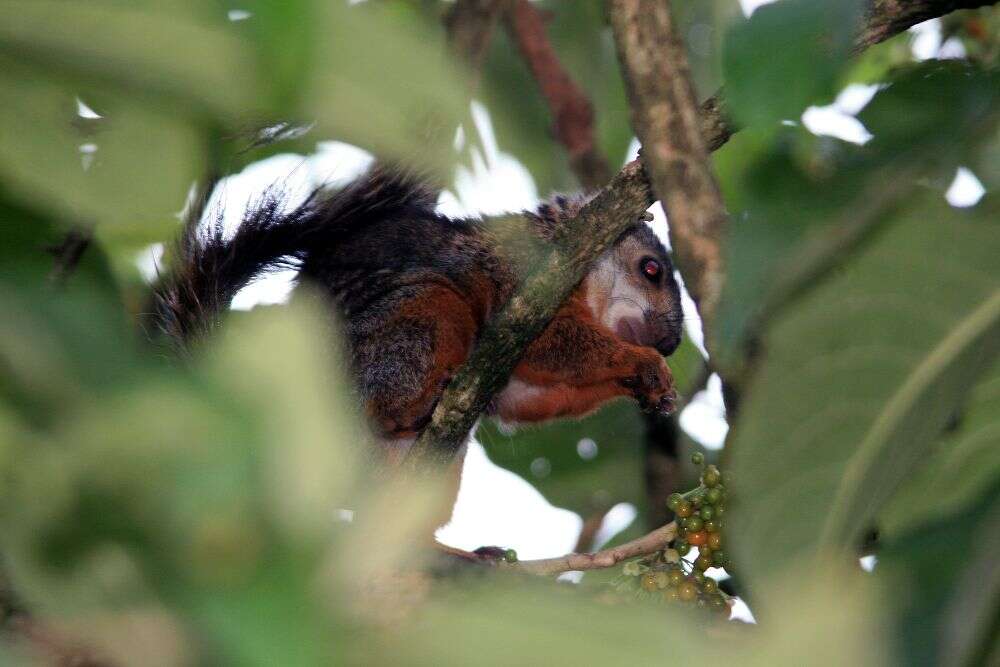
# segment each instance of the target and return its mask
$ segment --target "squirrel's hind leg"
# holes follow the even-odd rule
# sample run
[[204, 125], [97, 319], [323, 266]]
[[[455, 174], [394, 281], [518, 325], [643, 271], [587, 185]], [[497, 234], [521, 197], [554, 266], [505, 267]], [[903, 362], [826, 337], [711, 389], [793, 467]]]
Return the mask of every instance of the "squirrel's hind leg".
[[374, 425], [387, 440], [398, 440], [415, 437], [428, 422], [444, 388], [456, 370], [468, 356], [477, 328], [470, 305], [456, 292], [444, 286], [432, 285], [408, 293], [403, 297], [397, 294], [390, 295], [370, 310], [371, 314], [386, 313], [384, 318], [375, 315], [359, 318], [350, 336], [354, 341], [354, 361], [359, 387]]

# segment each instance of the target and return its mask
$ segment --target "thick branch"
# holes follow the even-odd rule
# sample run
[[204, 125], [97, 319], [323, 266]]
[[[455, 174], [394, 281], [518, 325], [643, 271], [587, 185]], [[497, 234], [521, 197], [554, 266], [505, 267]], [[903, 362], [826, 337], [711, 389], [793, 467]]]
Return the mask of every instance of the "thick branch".
[[869, 0], [864, 23], [855, 41], [855, 53], [868, 47], [885, 40], [923, 21], [941, 16], [957, 10], [973, 8], [994, 4], [996, 0]]
[[587, 190], [597, 189], [607, 183], [611, 176], [610, 166], [597, 148], [594, 137], [592, 104], [586, 94], [572, 79], [559, 60], [546, 33], [544, 13], [528, 0], [514, 0], [505, 18], [507, 30], [536, 80], [553, 116], [555, 135], [568, 152], [572, 169]]
[[665, 0], [610, 0], [612, 26], [629, 97], [633, 127], [642, 145], [642, 159], [655, 193], [662, 202], [670, 224], [670, 235], [677, 263], [708, 331], [721, 294], [724, 275], [721, 243], [727, 216], [718, 185], [711, 171], [696, 97], [688, 66], [685, 47], [674, 26], [669, 3]]
[[[528, 344], [542, 331], [565, 298], [584, 275], [590, 262], [612, 244], [619, 232], [653, 203], [652, 192], [642, 167], [637, 161], [629, 164], [601, 191], [569, 226], [577, 237], [571, 263], [563, 252], [554, 252], [545, 269], [532, 278], [484, 331], [475, 350], [443, 395], [429, 425], [411, 451], [409, 461], [450, 463], [476, 421], [491, 399], [505, 384]], [[892, 36], [882, 25], [901, 31], [916, 21], [947, 13], [964, 4], [949, 0], [917, 0], [916, 4], [926, 8], [918, 17], [910, 9], [912, 2], [872, 0], [866, 24], [859, 32], [858, 47]], [[712, 151], [722, 145], [735, 130], [725, 119], [720, 97], [716, 96], [703, 103], [698, 119], [703, 145]]]
[[677, 535], [677, 525], [671, 522], [637, 539], [613, 548], [591, 553], [575, 553], [556, 558], [520, 561], [504, 566], [523, 572], [543, 576], [549, 576], [571, 571], [582, 571], [607, 568], [612, 567], [625, 560], [636, 557], [650, 555], [665, 548]]

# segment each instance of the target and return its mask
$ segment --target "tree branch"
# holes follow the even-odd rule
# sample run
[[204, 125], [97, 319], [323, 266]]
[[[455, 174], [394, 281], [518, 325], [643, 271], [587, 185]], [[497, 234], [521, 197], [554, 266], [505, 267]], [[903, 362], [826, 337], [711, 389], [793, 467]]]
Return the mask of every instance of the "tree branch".
[[511, 0], [457, 0], [444, 19], [450, 48], [459, 58], [467, 64], [474, 77], [478, 76], [494, 28], [501, 14]]
[[702, 124], [684, 45], [674, 27], [669, 1], [664, 0], [609, 0], [611, 20], [629, 99], [633, 126], [642, 145], [642, 159], [655, 193], [662, 202], [668, 219], [674, 257], [701, 315], [706, 331], [710, 331], [713, 316], [721, 295], [724, 273], [721, 242], [728, 217], [719, 188], [709, 166], [708, 152], [702, 134]]
[[957, 10], [975, 8], [995, 4], [996, 0], [869, 0], [865, 13], [863, 25], [855, 41], [854, 52], [859, 52], [870, 46], [883, 41], [921, 22], [947, 14]]
[[612, 567], [625, 560], [636, 557], [650, 555], [665, 548], [677, 535], [677, 523], [671, 522], [641, 537], [613, 548], [591, 553], [574, 553], [555, 558], [519, 561], [503, 566], [503, 567], [535, 575], [549, 576], [571, 571], [585, 571]]
[[[528, 344], [542, 331], [561, 304], [586, 272], [590, 262], [613, 243], [619, 233], [646, 210], [654, 201], [646, 174], [637, 160], [625, 166], [567, 227], [574, 232], [565, 250], [555, 249], [542, 270], [527, 281], [524, 287], [483, 331], [475, 349], [442, 396], [428, 426], [410, 451], [408, 464], [418, 466], [427, 463], [449, 464], [466, 439], [470, 430], [491, 399], [505, 384]], [[891, 30], [901, 31], [918, 21], [945, 14], [959, 7], [993, 4], [976, 0], [920, 0], [906, 1], [873, 0], [857, 40], [858, 49], [892, 36]], [[723, 99], [717, 95], [702, 104], [698, 119], [703, 147], [714, 150], [723, 144], [736, 129], [725, 119]], [[704, 281], [685, 275], [688, 284]], [[721, 239], [704, 239], [718, 245]], [[914, 4], [924, 9], [913, 12]]]
[[50, 282], [58, 286], [63, 286], [75, 270], [87, 249], [90, 245], [93, 237], [93, 229], [89, 226], [75, 226], [66, 233], [61, 242], [48, 248], [49, 253], [54, 256], [54, 265], [48, 277]]
[[568, 153], [572, 170], [586, 190], [594, 190], [606, 184], [611, 177], [611, 171], [606, 159], [596, 147], [593, 128], [593, 107], [586, 94], [573, 80], [561, 63], [546, 33], [546, 17], [530, 0], [514, 0], [505, 16], [505, 24], [508, 32], [537, 82], [553, 116], [556, 137]]

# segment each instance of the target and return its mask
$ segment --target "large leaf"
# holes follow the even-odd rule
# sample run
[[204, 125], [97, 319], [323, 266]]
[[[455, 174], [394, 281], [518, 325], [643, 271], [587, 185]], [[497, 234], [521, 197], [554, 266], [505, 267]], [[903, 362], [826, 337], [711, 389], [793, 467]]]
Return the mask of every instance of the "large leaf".
[[791, 561], [827, 550], [849, 553], [896, 487], [925, 459], [935, 439], [997, 351], [1000, 340], [1000, 236], [995, 225], [997, 202], [985, 200], [971, 212], [952, 209], [936, 197], [915, 202], [861, 254], [771, 323], [763, 338], [764, 355], [741, 409], [732, 444], [731, 470], [738, 501], [733, 511], [732, 532], [737, 561], [755, 584]]
[[27, 68], [0, 57], [4, 74], [0, 75], [0, 93], [6, 101], [0, 108], [0, 176], [20, 201], [37, 209], [47, 209], [63, 219], [89, 224], [98, 221], [157, 230], [164, 236], [173, 229], [174, 215], [182, 208], [186, 191], [204, 169], [204, 155], [197, 128], [182, 117], [141, 104], [122, 94], [84, 95], [106, 118], [86, 121], [77, 116], [75, 90], [42, 77]]
[[[321, 559], [330, 542], [332, 509], [343, 506], [359, 467], [355, 452], [367, 435], [348, 406], [349, 395], [333, 375], [337, 347], [326, 338], [329, 326], [326, 310], [295, 305], [280, 312], [254, 312], [233, 325], [232, 335], [197, 361], [198, 375], [159, 366], [120, 343], [103, 382], [84, 377], [86, 391], [65, 391], [47, 423], [29, 423], [0, 401], [0, 474], [6, 482], [0, 490], [0, 526], [13, 581], [41, 617], [70, 618], [94, 614], [95, 609], [126, 609], [160, 603], [195, 628], [205, 661], [248, 665], [329, 663], [335, 634], [316, 588]], [[32, 376], [27, 359], [17, 359], [19, 376], [36, 382], [25, 389], [37, 391], [46, 371], [68, 375], [75, 370], [68, 361], [98, 350], [91, 335], [80, 335], [94, 322], [60, 321], [59, 312], [31, 318], [30, 305], [15, 326], [0, 329], [0, 360], [7, 362], [12, 352], [49, 362]], [[268, 349], [286, 350], [280, 357], [259, 353]], [[269, 386], [274, 396], [261, 394], [260, 387]]]
[[190, 111], [231, 118], [260, 107], [255, 94], [251, 54], [230, 31], [208, 24], [192, 8], [137, 7], [133, 4], [102, 0], [84, 3], [55, 0], [11, 0], [0, 5], [0, 51], [36, 68], [47, 77], [61, 77], [78, 85], [102, 84], [125, 90], [136, 96]]
[[[428, 26], [418, 13], [382, 3], [363, 3], [356, 5], [313, 1], [314, 8], [321, 30], [311, 33], [317, 36], [316, 64], [303, 94], [303, 116], [318, 120], [317, 131], [357, 144], [379, 155], [419, 163], [424, 170], [445, 169], [455, 161], [453, 142], [456, 130], [466, 113], [464, 79], [453, 64], [447, 60], [443, 30], [440, 25]], [[504, 108], [493, 111], [502, 115]]]
[[921, 524], [943, 521], [947, 516], [956, 514], [1000, 480], [1000, 364], [995, 364], [992, 372], [988, 373], [970, 393], [965, 404], [961, 406], [954, 430], [942, 439], [921, 469], [907, 481], [879, 517], [878, 525], [881, 535], [895, 535], [912, 530]]
[[715, 155], [715, 161], [733, 222], [727, 245], [728, 278], [718, 316], [716, 361], [728, 369], [740, 363], [745, 337], [759, 319], [773, 316], [870, 238], [896, 206], [932, 186], [943, 194], [959, 164], [976, 168], [989, 157], [981, 155], [981, 135], [995, 132], [1000, 113], [1000, 74], [963, 63], [927, 62], [895, 73], [890, 85], [878, 93], [859, 117], [875, 137], [863, 147], [812, 135], [801, 128], [746, 129]]
[[891, 599], [894, 607], [892, 636], [903, 665], [978, 665], [995, 664], [1000, 657], [1000, 572], [996, 565], [996, 555], [1000, 545], [1000, 478], [994, 478], [992, 485], [963, 506], [937, 520], [891, 538], [880, 545], [875, 575], [893, 593]]
[[512, 664], [714, 664], [753, 667], [806, 664], [815, 666], [852, 664], [865, 667], [887, 664], [890, 652], [878, 633], [883, 613], [869, 582], [853, 580], [842, 571], [824, 567], [782, 589], [768, 618], [773, 622], [750, 631], [740, 623], [718, 624], [695, 610], [654, 603], [646, 605], [608, 604], [608, 595], [598, 602], [567, 587], [541, 587], [502, 580], [463, 581], [460, 589], [436, 596], [381, 641], [365, 642], [351, 662], [370, 662], [374, 651], [377, 664], [458, 665], [485, 663]]
[[[509, 435], [502, 432], [492, 423], [484, 423], [476, 434], [493, 462], [516, 473], [535, 486], [553, 504], [587, 515], [620, 501], [642, 505], [644, 491], [634, 482], [642, 473], [642, 447], [644, 428], [638, 409], [623, 400], [611, 404], [594, 415], [581, 420], [566, 420], [554, 424], [522, 428]], [[577, 448], [583, 439], [593, 440], [597, 450]]]
[[829, 2], [825, 0], [786, 0], [758, 8], [748, 21], [736, 25], [727, 37], [723, 57], [727, 101], [732, 114], [742, 125], [773, 125], [781, 120], [797, 118], [808, 105], [823, 103], [833, 96], [839, 72], [850, 50], [852, 38], [859, 15], [860, 3], [856, 0]]

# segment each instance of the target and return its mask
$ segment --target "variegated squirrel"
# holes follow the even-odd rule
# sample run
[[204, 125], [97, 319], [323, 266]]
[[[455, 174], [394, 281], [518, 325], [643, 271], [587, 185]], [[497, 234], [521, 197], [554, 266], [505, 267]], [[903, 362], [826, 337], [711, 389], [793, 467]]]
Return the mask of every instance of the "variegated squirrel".
[[[179, 244], [176, 264], [154, 290], [156, 326], [175, 341], [185, 342], [213, 328], [238, 291], [261, 274], [278, 267], [296, 266], [299, 281], [314, 283], [329, 297], [349, 343], [355, 381], [366, 411], [390, 461], [398, 461], [426, 423], [450, 378], [467, 358], [484, 323], [508, 301], [531, 267], [531, 240], [542, 249], [579, 210], [587, 198], [557, 196], [534, 211], [492, 219], [453, 219], [435, 212], [439, 192], [408, 172], [379, 165], [339, 191], [320, 190], [289, 212], [277, 196], [267, 196], [248, 210], [234, 234], [225, 235], [221, 221], [206, 226], [196, 219], [189, 222]], [[631, 396], [647, 409], [670, 410], [675, 399], [672, 375], [665, 359], [680, 343], [682, 315], [679, 291], [668, 254], [648, 225], [638, 219], [593, 266], [541, 335], [528, 348], [506, 388], [495, 397], [490, 411], [507, 422], [532, 422], [585, 415], [611, 399]]]

